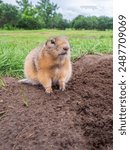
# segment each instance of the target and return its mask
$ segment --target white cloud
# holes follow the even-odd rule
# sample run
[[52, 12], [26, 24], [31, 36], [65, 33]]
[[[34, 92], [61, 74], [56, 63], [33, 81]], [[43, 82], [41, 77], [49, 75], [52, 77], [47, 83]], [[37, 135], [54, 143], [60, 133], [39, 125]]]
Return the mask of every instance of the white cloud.
[[16, 0], [1, 0], [5, 3], [16, 4]]
[[77, 16], [78, 15], [93, 16], [91, 15], [100, 16], [112, 16], [112, 9], [113, 3], [112, 5], [112, 0], [65, 0], [67, 1], [61, 0], [50, 0], [57, 3], [60, 7], [59, 12], [61, 12], [67, 19], [71, 19]]
[[[68, 19], [72, 19], [78, 15], [93, 16], [91, 15], [100, 16], [110, 16], [111, 18], [112, 14], [112, 7], [113, 5], [112, 0], [49, 0], [52, 2], [57, 3], [60, 8], [59, 8], [58, 12], [62, 13], [64, 17]], [[16, 4], [15, 0], [4, 0], [4, 2], [13, 3], [11, 4]], [[38, 0], [36, 1], [37, 0], [30, 0], [28, 1], [32, 1], [35, 5]]]

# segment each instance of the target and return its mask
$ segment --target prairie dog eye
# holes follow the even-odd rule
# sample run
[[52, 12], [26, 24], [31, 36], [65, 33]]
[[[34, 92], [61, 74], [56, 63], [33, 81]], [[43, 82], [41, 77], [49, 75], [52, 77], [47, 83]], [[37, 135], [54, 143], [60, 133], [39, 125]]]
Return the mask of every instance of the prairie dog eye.
[[55, 41], [53, 40], [51, 40], [51, 44], [55, 44]]

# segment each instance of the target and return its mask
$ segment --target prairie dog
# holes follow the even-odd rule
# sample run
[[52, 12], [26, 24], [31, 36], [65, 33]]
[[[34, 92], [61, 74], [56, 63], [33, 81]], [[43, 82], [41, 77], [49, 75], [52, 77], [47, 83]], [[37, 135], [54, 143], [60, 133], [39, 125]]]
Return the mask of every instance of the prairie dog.
[[45, 88], [45, 92], [48, 93], [52, 93], [52, 84], [58, 83], [59, 85], [60, 90], [64, 91], [66, 83], [68, 82], [71, 77], [72, 73], [72, 66], [70, 56], [70, 46], [68, 41], [66, 37], [62, 36], [57, 36], [59, 37], [50, 38], [52, 39], [47, 40], [45, 44], [40, 46], [39, 47], [32, 50], [27, 56], [25, 60], [24, 67], [24, 72], [26, 79], [19, 80], [20, 83], [28, 83], [33, 85], [40, 84]]

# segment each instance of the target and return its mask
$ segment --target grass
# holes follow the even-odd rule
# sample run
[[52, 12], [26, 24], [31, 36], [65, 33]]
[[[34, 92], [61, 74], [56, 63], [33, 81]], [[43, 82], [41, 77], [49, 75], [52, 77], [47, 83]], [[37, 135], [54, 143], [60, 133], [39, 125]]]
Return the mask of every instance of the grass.
[[6, 85], [3, 79], [0, 78], [0, 89], [5, 87]]
[[75, 59], [85, 54], [85, 53], [89, 54], [102, 53], [112, 53], [112, 31], [101, 31], [91, 30], [93, 31], [87, 30], [76, 31], [74, 30], [64, 30], [66, 31], [58, 30], [48, 30], [42, 29], [44, 30], [16, 30], [12, 31], [0, 30], [0, 76], [12, 76], [20, 78], [23, 77], [23, 66], [24, 60], [26, 56], [29, 52], [32, 49], [36, 47], [41, 43], [46, 41], [49, 37], [60, 35], [65, 35], [69, 37], [69, 39], [72, 51], [72, 59]]

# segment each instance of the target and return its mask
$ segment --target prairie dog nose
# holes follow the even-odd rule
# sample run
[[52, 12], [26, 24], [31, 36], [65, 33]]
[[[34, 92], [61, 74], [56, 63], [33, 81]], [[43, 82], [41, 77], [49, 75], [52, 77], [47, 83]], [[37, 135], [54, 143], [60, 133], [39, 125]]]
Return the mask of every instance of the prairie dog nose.
[[69, 47], [65, 46], [67, 47], [63, 47], [64, 52], [65, 51], [68, 51], [69, 49]]

